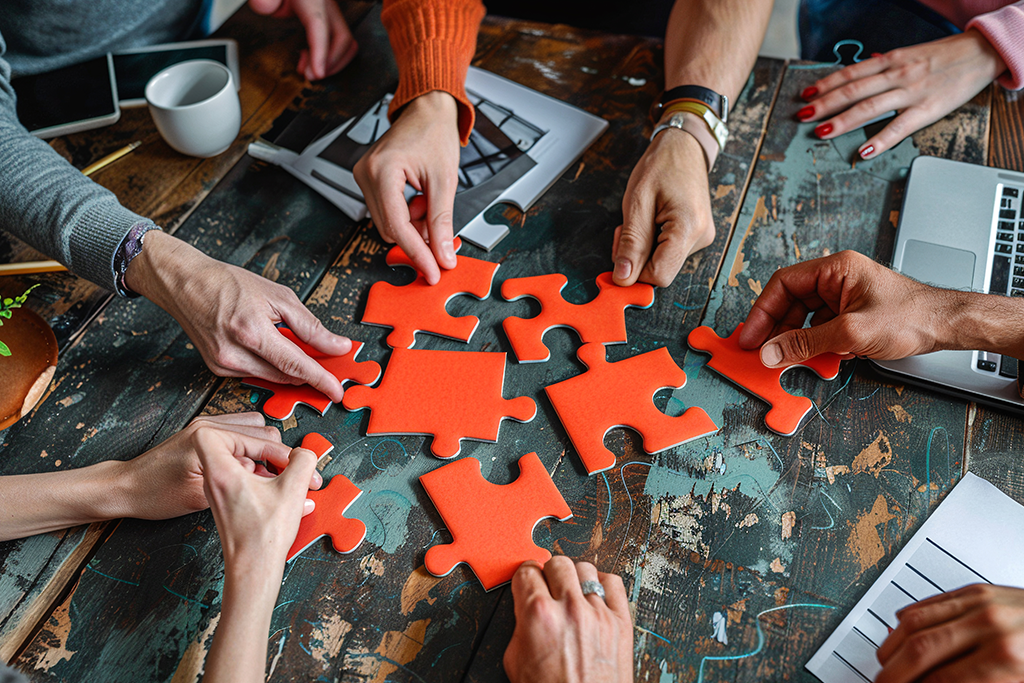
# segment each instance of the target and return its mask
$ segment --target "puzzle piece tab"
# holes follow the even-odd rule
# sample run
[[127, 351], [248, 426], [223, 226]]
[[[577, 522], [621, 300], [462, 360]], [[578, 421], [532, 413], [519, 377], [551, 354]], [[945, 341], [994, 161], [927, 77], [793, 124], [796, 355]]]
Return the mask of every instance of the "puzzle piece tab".
[[695, 350], [709, 353], [713, 356], [707, 364], [711, 369], [772, 406], [766, 415], [765, 422], [769, 429], [783, 436], [792, 436], [813, 407], [812, 401], [806, 397], [791, 395], [781, 387], [780, 379], [783, 373], [794, 367], [804, 367], [814, 371], [821, 379], [830, 380], [837, 378], [842, 357], [832, 353], [822, 354], [802, 363], [782, 368], [768, 368], [760, 361], [760, 349], [744, 350], [738, 345], [738, 337], [743, 325], [739, 324], [729, 337], [722, 339], [709, 327], [703, 326], [695, 329], [688, 335], [688, 345]]
[[482, 477], [479, 461], [471, 457], [463, 458], [421, 476], [420, 481], [453, 537], [453, 543], [433, 546], [426, 553], [424, 564], [427, 571], [436, 576], [446, 576], [460, 563], [468, 564], [485, 589], [490, 590], [509, 581], [522, 562], [533, 560], [543, 564], [551, 558], [551, 552], [533, 543], [532, 532], [541, 519], [552, 518], [564, 521], [572, 517], [572, 513], [535, 452], [520, 457], [520, 477], [508, 485], [494, 485]]
[[[333, 402], [326, 395], [307, 384], [303, 385], [280, 384], [257, 378], [250, 377], [242, 380], [242, 384], [272, 391], [273, 395], [264, 402], [263, 411], [266, 416], [278, 420], [286, 420], [292, 416], [298, 404], [306, 405], [324, 415]], [[357, 361], [356, 358], [363, 347], [362, 342], [353, 341], [350, 352], [341, 356], [331, 356], [323, 353], [303, 342], [288, 328], [279, 328], [280, 332], [289, 340], [343, 383], [372, 384], [381, 376], [381, 366], [373, 361]]]
[[576, 330], [583, 343], [599, 342], [604, 344], [625, 343], [627, 339], [624, 310], [629, 307], [649, 308], [654, 302], [654, 288], [649, 284], [637, 283], [629, 287], [620, 287], [613, 282], [611, 273], [603, 273], [596, 278], [600, 292], [591, 302], [580, 305], [569, 303], [560, 294], [568, 281], [565, 275], [555, 274], [505, 280], [501, 289], [502, 297], [509, 301], [531, 296], [541, 303], [541, 314], [529, 319], [510, 317], [503, 320], [503, 327], [519, 362], [542, 362], [550, 359], [550, 352], [543, 342], [543, 335], [554, 327], [566, 327]]
[[529, 397], [502, 398], [505, 363], [505, 353], [394, 349], [380, 385], [374, 388], [354, 386], [345, 393], [342, 404], [349, 410], [371, 409], [367, 435], [433, 435], [431, 450], [436, 457], [451, 458], [460, 452], [462, 438], [493, 442], [497, 441], [501, 420], [506, 417], [528, 423], [536, 416], [536, 403]]
[[[323, 536], [330, 536], [335, 550], [344, 554], [351, 553], [359, 546], [366, 534], [366, 528], [363, 522], [345, 517], [344, 512], [363, 492], [342, 475], [336, 475], [323, 487], [317, 491], [309, 491], [306, 497], [315, 501], [315, 508], [310, 514], [302, 518], [296, 538], [288, 552], [287, 561], [291, 560]], [[300, 447], [311, 450], [320, 458], [327, 454], [334, 446], [318, 433], [309, 433], [304, 438]]]
[[641, 434], [644, 450], [650, 455], [716, 432], [718, 428], [703, 409], [693, 406], [677, 417], [669, 416], [658, 410], [653, 401], [656, 392], [664, 388], [682, 388], [686, 382], [686, 375], [664, 347], [614, 363], [607, 363], [605, 347], [599, 343], [584, 344], [578, 351], [579, 358], [589, 369], [585, 372], [544, 389], [589, 474], [593, 474], [612, 468], [615, 463], [615, 454], [604, 445], [604, 436], [615, 427], [630, 427]]
[[[387, 344], [393, 348], [413, 348], [416, 332], [425, 332], [465, 342], [469, 342], [479, 322], [476, 316], [453, 317], [445, 311], [449, 299], [461, 294], [468, 294], [482, 300], [488, 298], [498, 264], [457, 255], [457, 266], [450, 270], [441, 269], [439, 284], [431, 286], [420, 273], [412, 284], [396, 286], [386, 282], [377, 282], [371, 286], [361, 323], [394, 328], [387, 338]], [[389, 251], [386, 261], [391, 266], [402, 265], [412, 267], [412, 261], [397, 245]], [[461, 240], [455, 238], [454, 247], [457, 252], [461, 246]]]

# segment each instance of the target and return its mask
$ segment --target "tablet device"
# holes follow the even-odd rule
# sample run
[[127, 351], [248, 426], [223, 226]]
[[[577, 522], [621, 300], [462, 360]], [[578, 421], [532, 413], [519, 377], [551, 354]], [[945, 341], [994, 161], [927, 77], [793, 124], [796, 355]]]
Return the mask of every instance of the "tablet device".
[[240, 89], [240, 79], [236, 41], [228, 39], [212, 39], [205, 40], [164, 44], [131, 49], [113, 54], [114, 68], [119, 96], [119, 103], [121, 107], [141, 106], [146, 104], [144, 92], [146, 85], [151, 78], [164, 69], [180, 62], [199, 59], [213, 60], [225, 65], [232, 73], [236, 89]]
[[111, 125], [119, 120], [118, 92], [114, 75], [113, 61], [109, 55], [41, 74], [12, 78], [11, 83], [16, 95], [17, 114], [20, 122], [33, 134], [44, 139]]

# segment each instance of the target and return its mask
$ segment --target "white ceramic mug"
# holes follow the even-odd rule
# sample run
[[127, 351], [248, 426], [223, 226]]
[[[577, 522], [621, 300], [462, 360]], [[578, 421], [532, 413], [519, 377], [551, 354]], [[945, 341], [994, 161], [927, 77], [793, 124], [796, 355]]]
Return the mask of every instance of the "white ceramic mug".
[[151, 78], [145, 87], [145, 97], [157, 128], [164, 139], [172, 148], [183, 154], [199, 157], [212, 157], [224, 152], [236, 138], [240, 130], [241, 116], [240, 103], [231, 72], [225, 65], [212, 60], [191, 60], [173, 65], [161, 71]]

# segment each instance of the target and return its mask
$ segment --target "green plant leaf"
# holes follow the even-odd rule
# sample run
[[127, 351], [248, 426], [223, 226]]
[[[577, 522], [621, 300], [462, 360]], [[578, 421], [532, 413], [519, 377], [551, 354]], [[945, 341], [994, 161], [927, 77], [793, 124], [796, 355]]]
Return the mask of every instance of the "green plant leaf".
[[1, 341], [0, 342], [0, 356], [11, 356], [12, 354], [8, 346]]
[[14, 302], [14, 300], [10, 298], [5, 298], [3, 301], [3, 305], [6, 306], [11, 306]]
[[5, 310], [7, 309], [3, 310], [0, 310], [0, 317], [6, 318], [9, 319], [11, 318], [12, 314], [11, 310]]

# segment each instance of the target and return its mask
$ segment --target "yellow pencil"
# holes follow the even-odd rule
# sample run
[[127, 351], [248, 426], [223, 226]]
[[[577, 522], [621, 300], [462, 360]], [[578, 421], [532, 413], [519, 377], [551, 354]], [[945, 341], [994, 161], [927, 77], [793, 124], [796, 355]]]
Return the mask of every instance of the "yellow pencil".
[[[0, 276], [24, 275], [41, 273], [66, 271], [66, 267], [56, 261], [33, 261], [10, 264], [0, 264]], [[141, 145], [142, 141], [136, 141], [123, 147], [93, 163], [82, 170], [83, 175], [89, 176], [130, 153]]]
[[89, 176], [117, 160], [128, 154], [141, 145], [142, 141], [136, 141], [114, 152], [91, 164], [82, 170], [83, 175]]

